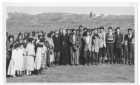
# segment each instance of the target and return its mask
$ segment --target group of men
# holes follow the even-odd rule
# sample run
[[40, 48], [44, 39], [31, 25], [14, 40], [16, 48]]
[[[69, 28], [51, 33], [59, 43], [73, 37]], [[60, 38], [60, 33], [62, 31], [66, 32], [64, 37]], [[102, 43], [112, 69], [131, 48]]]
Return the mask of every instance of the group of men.
[[124, 37], [119, 26], [115, 30], [115, 32], [113, 32], [113, 28], [111, 27], [108, 28], [108, 32], [106, 34], [103, 26], [98, 28], [91, 29], [83, 28], [83, 26], [81, 24], [78, 29], [67, 29], [65, 30], [61, 28], [60, 29], [55, 31], [53, 37], [52, 37], [54, 45], [54, 53], [56, 65], [68, 65], [68, 64], [73, 66], [74, 65], [78, 66], [79, 64], [88, 65], [97, 65], [102, 63], [105, 64], [105, 63], [109, 64], [125, 64], [134, 65], [134, 33], [132, 29], [130, 27], [128, 30], [128, 35], [127, 33]]

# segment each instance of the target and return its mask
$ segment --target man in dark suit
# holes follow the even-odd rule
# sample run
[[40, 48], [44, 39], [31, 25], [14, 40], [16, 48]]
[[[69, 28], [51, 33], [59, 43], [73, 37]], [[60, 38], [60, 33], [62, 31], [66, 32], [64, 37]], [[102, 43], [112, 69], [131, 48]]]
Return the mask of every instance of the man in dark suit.
[[69, 62], [68, 58], [69, 60], [68, 55], [68, 44], [69, 40], [68, 42], [68, 36], [66, 35], [66, 31], [64, 29], [61, 37], [60, 40], [62, 52], [62, 60], [61, 64], [64, 65], [68, 65], [68, 60]]
[[55, 64], [57, 67], [59, 63], [60, 53], [61, 44], [60, 41], [60, 36], [58, 35], [59, 33], [56, 29], [55, 34], [53, 37], [54, 47], [54, 54], [55, 60]]
[[130, 62], [128, 63], [131, 64], [129, 65], [134, 64], [134, 34], [132, 33], [132, 29], [130, 27], [128, 30], [128, 34], [126, 34], [124, 39], [128, 41], [128, 50]]
[[123, 39], [123, 35], [120, 31], [120, 27], [118, 27], [116, 28], [115, 39], [115, 63], [117, 63], [121, 64], [122, 62], [122, 47]]
[[[70, 56], [71, 56], [70, 51], [70, 42], [68, 40], [68, 59], [69, 57], [68, 62], [69, 66], [71, 64], [70, 59], [71, 61]], [[71, 34], [71, 30], [69, 29], [67, 29], [67, 33], [68, 39], [70, 38]]]

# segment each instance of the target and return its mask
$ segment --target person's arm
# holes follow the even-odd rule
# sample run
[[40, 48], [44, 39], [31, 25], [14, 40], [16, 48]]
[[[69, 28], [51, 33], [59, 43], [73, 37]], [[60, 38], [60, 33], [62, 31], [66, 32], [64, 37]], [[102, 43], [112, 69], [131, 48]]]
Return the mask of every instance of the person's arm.
[[123, 43], [124, 38], [123, 40], [123, 34], [121, 32], [121, 41], [122, 45]]

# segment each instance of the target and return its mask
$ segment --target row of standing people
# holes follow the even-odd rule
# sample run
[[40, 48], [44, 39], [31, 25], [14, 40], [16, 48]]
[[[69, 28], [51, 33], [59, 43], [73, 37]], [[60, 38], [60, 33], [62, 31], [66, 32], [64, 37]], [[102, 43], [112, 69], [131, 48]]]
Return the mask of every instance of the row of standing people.
[[[128, 64], [128, 59], [129, 61], [129, 65], [134, 64], [134, 36], [132, 33], [132, 29], [128, 29], [128, 34], [126, 34], [124, 38], [123, 35], [120, 31], [119, 27], [116, 28], [116, 32], [114, 34], [112, 31], [112, 27], [108, 27], [108, 33], [104, 33], [104, 27], [103, 27], [92, 29], [83, 28], [81, 25], [78, 30], [74, 29], [70, 29], [64, 30], [62, 28], [58, 31], [48, 33], [48, 35], [44, 32], [34, 32], [27, 34], [29, 33], [24, 33], [24, 39], [23, 36], [20, 32], [17, 39], [14, 42], [14, 36], [9, 36], [7, 43], [7, 70], [8, 75], [15, 75], [15, 71], [17, 71], [16, 74], [21, 74], [22, 72], [27, 74], [27, 75], [32, 73], [30, 72], [35, 72], [35, 74], [37, 74], [42, 71], [42, 69], [46, 68], [47, 65], [51, 66], [52, 64], [59, 65], [74, 65], [78, 66], [79, 64], [88, 65], [92, 64], [98, 65], [96, 64], [105, 63], [106, 59], [108, 63], [112, 63], [110, 64], [117, 63], [124, 63]], [[13, 68], [17, 68], [11, 73], [11, 69], [15, 63], [16, 61], [17, 65]], [[15, 62], [13, 62], [14, 58], [15, 56]], [[19, 50], [20, 52], [17, 51]]]

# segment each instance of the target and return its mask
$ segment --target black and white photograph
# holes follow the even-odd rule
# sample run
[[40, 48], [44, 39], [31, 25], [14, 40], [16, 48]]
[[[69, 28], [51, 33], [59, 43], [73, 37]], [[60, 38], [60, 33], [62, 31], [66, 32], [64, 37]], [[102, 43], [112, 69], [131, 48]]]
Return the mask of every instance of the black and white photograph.
[[136, 39], [137, 21], [137, 3], [135, 2], [113, 3], [109, 2], [105, 3], [104, 2], [100, 3], [88, 2], [84, 4], [79, 2], [67, 3], [61, 3], [57, 2], [49, 4], [41, 3], [30, 3], [3, 3], [4, 19], [5, 26], [4, 30], [5, 36], [4, 42], [6, 46], [5, 49], [5, 55], [3, 60], [5, 72], [3, 72], [6, 83], [46, 83], [91, 83], [124, 83], [137, 84], [137, 54], [135, 54], [135, 49], [136, 45], [135, 43]]

